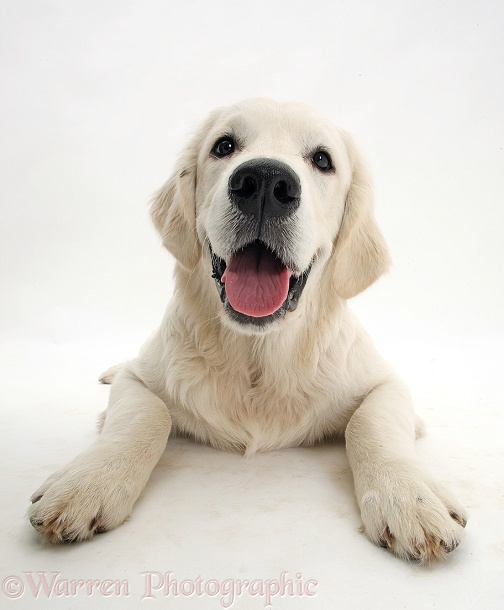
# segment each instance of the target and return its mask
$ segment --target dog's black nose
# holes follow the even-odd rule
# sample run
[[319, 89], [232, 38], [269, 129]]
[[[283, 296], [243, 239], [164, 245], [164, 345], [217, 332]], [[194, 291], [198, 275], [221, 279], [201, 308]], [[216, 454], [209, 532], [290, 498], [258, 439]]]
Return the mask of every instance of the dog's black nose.
[[263, 218], [282, 218], [293, 214], [300, 204], [301, 186], [298, 176], [290, 167], [279, 161], [265, 158], [261, 158], [245, 162], [236, 168], [229, 179], [229, 200], [240, 209], [246, 215], [254, 216], [261, 222]]

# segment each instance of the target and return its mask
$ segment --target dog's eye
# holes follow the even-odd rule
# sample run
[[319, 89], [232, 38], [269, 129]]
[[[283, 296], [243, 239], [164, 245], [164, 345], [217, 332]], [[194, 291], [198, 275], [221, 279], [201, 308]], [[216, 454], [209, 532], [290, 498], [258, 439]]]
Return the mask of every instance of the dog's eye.
[[214, 145], [211, 152], [215, 156], [221, 158], [229, 155], [233, 153], [235, 149], [235, 144], [232, 138], [228, 136], [219, 139]]
[[332, 169], [332, 164], [331, 159], [328, 153], [324, 151], [318, 151], [313, 155], [312, 160], [316, 167], [322, 171], [328, 171]]

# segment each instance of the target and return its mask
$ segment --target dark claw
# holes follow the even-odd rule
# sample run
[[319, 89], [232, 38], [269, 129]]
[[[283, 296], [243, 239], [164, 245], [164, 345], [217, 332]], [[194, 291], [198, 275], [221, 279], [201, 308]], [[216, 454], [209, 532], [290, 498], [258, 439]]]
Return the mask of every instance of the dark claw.
[[104, 533], [104, 532], [108, 531], [108, 529], [103, 523], [103, 518], [101, 513], [99, 513], [92, 521], [89, 527], [90, 531], [92, 531], [97, 534]]
[[441, 543], [446, 552], [449, 553], [456, 549], [458, 547], [459, 543], [458, 541], [454, 541], [450, 544], [448, 544], [443, 541], [442, 543]]
[[456, 513], [454, 512], [450, 512], [450, 515], [452, 519], [453, 519], [463, 527], [465, 528], [467, 524], [467, 520], [462, 517]]
[[394, 537], [392, 533], [390, 531], [389, 527], [387, 526], [382, 535], [379, 539], [379, 543], [382, 548], [392, 548], [393, 541]]
[[33, 504], [39, 501], [43, 496], [43, 494], [40, 495], [36, 497], [32, 500], [32, 504]]

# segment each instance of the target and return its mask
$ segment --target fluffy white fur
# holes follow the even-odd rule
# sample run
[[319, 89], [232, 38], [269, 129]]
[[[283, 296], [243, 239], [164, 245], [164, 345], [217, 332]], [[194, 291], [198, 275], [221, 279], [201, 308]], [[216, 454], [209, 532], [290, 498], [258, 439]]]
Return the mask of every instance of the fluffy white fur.
[[[106, 373], [103, 381], [114, 381], [100, 436], [93, 446], [47, 480], [33, 495], [29, 515], [32, 523], [45, 539], [53, 542], [87, 539], [124, 522], [163, 452], [169, 435], [184, 434], [219, 448], [245, 453], [316, 443], [325, 438], [344, 435], [364, 529], [370, 539], [402, 557], [427, 561], [440, 558], [458, 546], [466, 519], [464, 509], [422, 468], [415, 455], [415, 418], [408, 392], [375, 350], [371, 342], [348, 308], [345, 301], [373, 283], [389, 266], [388, 252], [373, 215], [371, 182], [351, 137], [305, 105], [259, 100], [250, 100], [213, 112], [183, 152], [174, 173], [152, 202], [151, 215], [165, 246], [176, 258], [176, 291], [157, 333], [147, 342], [138, 358]], [[214, 285], [208, 245], [223, 259], [230, 256], [231, 231], [227, 190], [229, 175], [241, 162], [261, 156], [286, 162], [299, 176], [302, 187], [302, 201], [293, 220], [285, 255], [300, 272], [315, 260], [298, 308], [262, 330], [232, 321], [222, 305]], [[209, 154], [216, 139], [231, 132], [241, 144], [231, 157], [217, 160]], [[330, 152], [336, 171], [324, 174], [315, 168], [307, 153], [322, 145]]]

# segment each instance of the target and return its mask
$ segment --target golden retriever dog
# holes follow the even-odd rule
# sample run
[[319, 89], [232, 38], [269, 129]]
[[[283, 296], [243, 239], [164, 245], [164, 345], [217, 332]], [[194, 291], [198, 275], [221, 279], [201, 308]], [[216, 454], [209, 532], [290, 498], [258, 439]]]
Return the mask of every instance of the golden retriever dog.
[[314, 444], [325, 439], [344, 437], [364, 529], [370, 540], [404, 558], [426, 562], [443, 557], [458, 546], [466, 521], [465, 510], [420, 464], [414, 452], [418, 427], [408, 391], [380, 355], [347, 306], [347, 300], [365, 289], [389, 268], [389, 255], [373, 214], [373, 196], [368, 173], [350, 135], [304, 104], [252, 99], [212, 112], [182, 154], [171, 177], [152, 201], [151, 216], [164, 245], [176, 259], [174, 295], [159, 329], [134, 360], [121, 366], [112, 384], [108, 409], [102, 419], [101, 434], [93, 445], [53, 475], [33, 495], [29, 515], [32, 524], [48, 542], [80, 541], [124, 523], [172, 435], [188, 436], [221, 449], [249, 455], [259, 451]]

